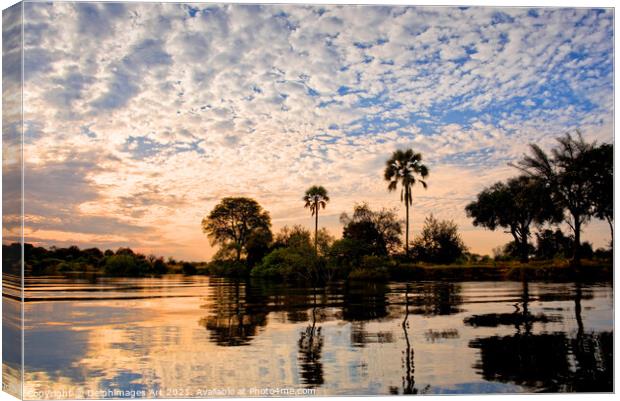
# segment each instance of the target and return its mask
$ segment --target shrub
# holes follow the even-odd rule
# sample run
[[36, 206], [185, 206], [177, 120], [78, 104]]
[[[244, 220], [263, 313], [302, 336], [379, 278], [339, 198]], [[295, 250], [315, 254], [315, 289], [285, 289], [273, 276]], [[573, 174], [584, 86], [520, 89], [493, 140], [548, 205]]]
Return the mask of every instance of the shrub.
[[127, 254], [118, 254], [113, 256], [107, 257], [104, 266], [104, 271], [106, 275], [117, 276], [139, 276], [140, 274], [139, 267], [134, 256]]
[[467, 250], [458, 232], [456, 224], [452, 221], [447, 220], [439, 221], [432, 214], [426, 218], [424, 227], [421, 234], [413, 243], [412, 251], [416, 258], [421, 261], [433, 263], [444, 264], [454, 263]]
[[182, 266], [182, 273], [185, 275], [194, 275], [198, 272], [197, 271], [196, 267], [192, 264], [188, 262], [184, 262]]
[[243, 261], [229, 260], [215, 260], [207, 264], [207, 268], [208, 274], [216, 276], [225, 277], [243, 277], [247, 276], [248, 272], [248, 268]]
[[168, 269], [168, 265], [164, 262], [163, 258], [158, 258], [153, 262], [152, 267], [153, 271], [157, 274], [163, 274], [167, 273]]
[[354, 280], [362, 280], [383, 281], [388, 279], [389, 273], [387, 266], [388, 261], [386, 258], [375, 256], [367, 256], [369, 255], [363, 257], [362, 262], [358, 267], [356, 267], [349, 273], [348, 278]]
[[255, 277], [270, 277], [286, 279], [302, 278], [306, 278], [310, 279], [315, 269], [315, 258], [312, 250], [304, 248], [280, 248], [273, 251], [266, 256], [261, 263], [252, 269], [251, 275]]

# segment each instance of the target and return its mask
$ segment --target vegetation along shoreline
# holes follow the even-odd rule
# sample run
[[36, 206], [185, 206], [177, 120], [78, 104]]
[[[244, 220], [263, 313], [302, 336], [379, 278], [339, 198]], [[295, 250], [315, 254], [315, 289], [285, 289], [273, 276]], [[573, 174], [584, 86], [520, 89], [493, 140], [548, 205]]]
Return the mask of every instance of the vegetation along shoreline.
[[[241, 278], [257, 278], [300, 283], [309, 286], [321, 286], [337, 280], [424, 280], [433, 279], [484, 280], [488, 279], [595, 280], [612, 281], [613, 239], [609, 244], [609, 248], [593, 250], [591, 244], [581, 241], [582, 228], [593, 218], [607, 221], [613, 238], [613, 145], [586, 142], [578, 131], [557, 139], [557, 146], [548, 154], [536, 145], [530, 145], [530, 153], [512, 166], [521, 174], [485, 188], [464, 209], [475, 225], [491, 230], [503, 230], [512, 235], [513, 241], [495, 250], [492, 256], [469, 253], [453, 221], [439, 219], [432, 214], [426, 217], [422, 231], [411, 240], [409, 229], [414, 187], [427, 188], [430, 172], [421, 154], [409, 149], [395, 151], [386, 162], [384, 174], [388, 192], [398, 192], [405, 209], [405, 221], [399, 221], [396, 208], [374, 210], [365, 202], [355, 204], [352, 214], [342, 213], [340, 219], [343, 229], [341, 238], [336, 239], [320, 226], [320, 213], [329, 206], [330, 197], [324, 185], [312, 185], [300, 199], [313, 218], [314, 231], [309, 230], [300, 225], [285, 226], [277, 233], [272, 233], [270, 214], [254, 199], [247, 197], [225, 197], [202, 220], [202, 231], [218, 249], [211, 262], [189, 262], [138, 253], [129, 248], [103, 251], [97, 248], [80, 249], [76, 246], [43, 248], [29, 244], [24, 245], [25, 275], [32, 276], [61, 274], [70, 276], [91, 275], [119, 277], [142, 277], [176, 273], [191, 275], [197, 274]], [[3, 246], [4, 264], [18, 266], [21, 260], [21, 244], [15, 243]], [[570, 231], [567, 235], [560, 229], [563, 222]]]

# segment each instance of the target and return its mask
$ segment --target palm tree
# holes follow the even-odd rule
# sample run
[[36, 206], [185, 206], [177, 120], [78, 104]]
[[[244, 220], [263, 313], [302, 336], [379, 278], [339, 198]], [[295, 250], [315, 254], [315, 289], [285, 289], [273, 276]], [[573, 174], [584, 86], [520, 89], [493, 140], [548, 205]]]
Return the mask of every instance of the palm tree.
[[404, 150], [398, 150], [393, 153], [391, 158], [387, 160], [384, 175], [385, 180], [389, 182], [388, 189], [390, 191], [396, 190], [399, 182], [401, 183], [401, 201], [405, 203], [406, 209], [406, 238], [405, 240], [406, 254], [409, 255], [409, 207], [412, 203], [412, 187], [419, 181], [426, 190], [428, 184], [421, 178], [426, 178], [429, 173], [429, 169], [422, 163], [422, 154], [416, 153], [411, 149]]
[[307, 190], [303, 198], [305, 202], [305, 207], [310, 209], [313, 216], [315, 216], [315, 252], [318, 256], [318, 218], [319, 210], [321, 207], [325, 209], [327, 203], [330, 200], [326, 189], [322, 186], [318, 186], [314, 185]]

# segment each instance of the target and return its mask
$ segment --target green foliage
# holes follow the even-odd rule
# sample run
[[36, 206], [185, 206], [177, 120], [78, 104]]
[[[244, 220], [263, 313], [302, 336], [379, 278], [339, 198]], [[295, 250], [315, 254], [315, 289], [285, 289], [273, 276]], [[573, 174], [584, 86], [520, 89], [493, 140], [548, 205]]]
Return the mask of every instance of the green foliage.
[[136, 258], [132, 255], [123, 253], [108, 257], [107, 256], [104, 266], [104, 271], [106, 275], [113, 276], [138, 276], [142, 275], [140, 271], [141, 265], [138, 264]]
[[536, 234], [537, 242], [535, 253], [536, 258], [544, 260], [548, 260], [560, 257], [562, 258], [566, 258], [570, 257], [572, 250], [572, 238], [565, 236], [561, 230], [557, 229], [554, 231], [547, 229]]
[[402, 235], [402, 224], [398, 219], [395, 210], [383, 208], [379, 211], [372, 211], [367, 203], [355, 204], [353, 216], [349, 217], [345, 212], [341, 215], [340, 220], [344, 225], [343, 234], [343, 238], [345, 238], [365, 243], [367, 254], [379, 256], [384, 256], [398, 251], [401, 244], [400, 236]]
[[431, 263], [446, 264], [453, 263], [464, 254], [466, 248], [458, 232], [457, 225], [452, 221], [445, 220], [440, 222], [432, 214], [426, 218], [422, 232], [413, 243], [413, 254], [418, 260]]
[[217, 276], [222, 277], [227, 277], [240, 278], [247, 277], [249, 270], [246, 263], [242, 261], [230, 260], [215, 260], [209, 263], [208, 262], [206, 269], [209, 275]]
[[[565, 221], [572, 229], [574, 238], [573, 247], [573, 262], [579, 265], [581, 236], [582, 227], [600, 211], [601, 216], [605, 217], [605, 204], [609, 205], [609, 201], [603, 198], [609, 196], [610, 181], [613, 175], [612, 149], [605, 145], [598, 147], [595, 142], [591, 143], [586, 143], [578, 130], [575, 137], [569, 133], [557, 139], [558, 145], [552, 149], [550, 156], [536, 144], [530, 144], [530, 155], [526, 155], [519, 163], [519, 167], [523, 170], [543, 181], [549, 187], [554, 202], [566, 211]], [[601, 202], [600, 209], [597, 205], [597, 200]]]
[[389, 274], [387, 266], [389, 259], [376, 256], [367, 255], [363, 257], [360, 265], [349, 272], [348, 278], [352, 280], [386, 281], [389, 277]]
[[299, 247], [276, 248], [263, 259], [262, 263], [258, 265], [252, 270], [251, 275], [255, 277], [268, 277], [286, 279], [298, 279], [305, 280], [312, 279], [316, 268], [316, 258], [311, 248]]
[[412, 188], [418, 181], [426, 190], [427, 186], [425, 179], [429, 175], [429, 170], [426, 165], [422, 164], [422, 155], [413, 151], [412, 148], [404, 151], [400, 150], [395, 151], [390, 158], [386, 162], [386, 166], [384, 172], [384, 179], [389, 182], [388, 187], [388, 191], [395, 191], [399, 183], [401, 184], [401, 193], [400, 198], [401, 202], [405, 203], [406, 211], [406, 218], [405, 245], [406, 255], [409, 256], [409, 207], [412, 203]]
[[183, 263], [182, 268], [181, 270], [184, 275], [194, 275], [198, 272], [197, 271], [196, 267], [192, 264], [188, 262], [184, 262], [186, 263]]
[[318, 219], [319, 211], [321, 208], [325, 209], [326, 205], [330, 199], [327, 193], [327, 190], [322, 186], [316, 186], [316, 185], [309, 188], [305, 193], [302, 199], [305, 203], [304, 208], [310, 208], [312, 214], [315, 218], [315, 239], [314, 243], [315, 255], [318, 256], [319, 252], [319, 240]]
[[[522, 258], [523, 252], [522, 245], [514, 241], [511, 241], [504, 245], [500, 252], [499, 250], [495, 257], [495, 261], [501, 261], [518, 260]], [[527, 253], [528, 257], [534, 254], [536, 250], [534, 246], [528, 243], [527, 246]]]
[[551, 191], [543, 180], [524, 175], [510, 179], [506, 182], [498, 182], [478, 194], [477, 200], [467, 205], [465, 209], [468, 216], [473, 218], [473, 226], [482, 226], [494, 231], [497, 227], [507, 228], [514, 238], [521, 261], [525, 263], [528, 259], [529, 249], [528, 238], [530, 234], [530, 227], [532, 223], [542, 224], [546, 222], [556, 222], [561, 221], [562, 215], [561, 209], [553, 202]]
[[254, 238], [270, 238], [271, 234], [270, 230], [271, 224], [269, 213], [263, 209], [256, 201], [250, 198], [242, 197], [228, 197], [223, 199], [216, 205], [209, 215], [202, 220], [202, 228], [211, 240], [211, 245], [218, 245], [222, 248], [228, 250], [234, 249], [236, 262], [240, 260], [242, 254], [248, 252], [248, 244]]
[[365, 248], [365, 244], [356, 240], [345, 238], [336, 240], [331, 247], [328, 253], [328, 265], [335, 269], [336, 268], [340, 269], [345, 277], [355, 267], [360, 265], [364, 256], [369, 255], [369, 251]]
[[610, 227], [612, 240], [613, 238], [613, 165], [613, 145], [609, 144], [604, 144], [593, 148], [587, 155], [591, 171], [592, 190], [590, 194], [594, 208], [593, 212], [595, 217], [607, 221]]
[[305, 207], [310, 209], [313, 217], [317, 214], [320, 208], [326, 209], [325, 208], [330, 199], [328, 195], [327, 190], [322, 186], [318, 186], [314, 185], [307, 190], [306, 191], [302, 199], [305, 203]]
[[97, 248], [90, 248], [81, 250], [76, 246], [65, 248], [52, 247], [48, 249], [41, 247], [35, 247], [31, 244], [25, 244], [24, 248], [25, 252], [24, 256], [27, 275], [58, 274], [81, 274], [85, 273], [94, 274], [102, 274], [114, 276], [136, 276], [159, 275], [168, 273], [168, 267], [163, 258], [158, 258], [152, 254], [147, 257], [128, 248], [119, 248], [116, 253], [110, 250], [103, 252]]
[[299, 249], [304, 248], [311, 249], [312, 245], [311, 232], [299, 224], [292, 227], [284, 226], [276, 236], [273, 246], [275, 248], [295, 248]]

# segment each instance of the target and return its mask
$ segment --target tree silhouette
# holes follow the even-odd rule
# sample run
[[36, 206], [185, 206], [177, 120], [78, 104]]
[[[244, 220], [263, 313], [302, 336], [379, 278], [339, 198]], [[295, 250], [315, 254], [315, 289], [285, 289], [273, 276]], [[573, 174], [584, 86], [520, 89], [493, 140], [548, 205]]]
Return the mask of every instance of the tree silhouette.
[[542, 179], [551, 190], [555, 202], [568, 211], [565, 220], [574, 233], [573, 256], [573, 263], [578, 266], [580, 262], [580, 251], [582, 226], [594, 215], [594, 204], [593, 200], [594, 186], [593, 178], [597, 169], [597, 163], [593, 163], [591, 155], [596, 146], [596, 142], [586, 143], [578, 130], [574, 138], [569, 132], [564, 136], [557, 139], [558, 147], [551, 149], [551, 157], [536, 144], [530, 144], [531, 155], [525, 155], [516, 167], [537, 178]]
[[247, 251], [248, 241], [256, 236], [259, 232], [266, 231], [270, 231], [271, 223], [269, 213], [263, 209], [256, 201], [250, 198], [242, 197], [228, 197], [223, 199], [216, 205], [209, 215], [202, 220], [202, 229], [208, 236], [211, 240], [212, 245], [218, 244], [222, 247], [232, 247], [236, 254], [236, 260], [240, 261], [242, 251]]
[[429, 175], [429, 170], [422, 162], [422, 154], [416, 153], [411, 149], [406, 150], [398, 150], [393, 153], [390, 159], [387, 160], [384, 175], [385, 180], [389, 182], [388, 191], [395, 191], [399, 183], [401, 184], [401, 201], [405, 203], [406, 211], [406, 229], [405, 244], [406, 254], [409, 255], [409, 207], [412, 203], [412, 188], [418, 181], [426, 189], [428, 184], [421, 178], [425, 178]]
[[501, 227], [508, 229], [519, 249], [521, 262], [527, 262], [529, 250], [528, 239], [530, 235], [530, 226], [533, 222], [541, 224], [546, 221], [556, 222], [561, 220], [562, 214], [561, 209], [553, 202], [551, 193], [545, 181], [527, 175], [523, 175], [504, 182], [499, 182], [477, 194], [477, 200], [467, 205], [465, 209], [468, 216], [473, 218], [473, 225], [486, 227], [491, 230]]
[[316, 186], [316, 185], [309, 188], [305, 193], [303, 199], [305, 202], [305, 208], [310, 208], [312, 214], [315, 218], [315, 254], [318, 255], [318, 219], [319, 209], [321, 208], [325, 209], [326, 205], [330, 199], [327, 193], [327, 190], [322, 186]]
[[612, 242], [613, 244], [613, 145], [609, 144], [602, 144], [589, 152], [590, 163], [592, 163], [592, 176], [591, 180], [593, 185], [591, 196], [594, 204], [594, 213], [597, 218], [607, 221], [610, 228]]

